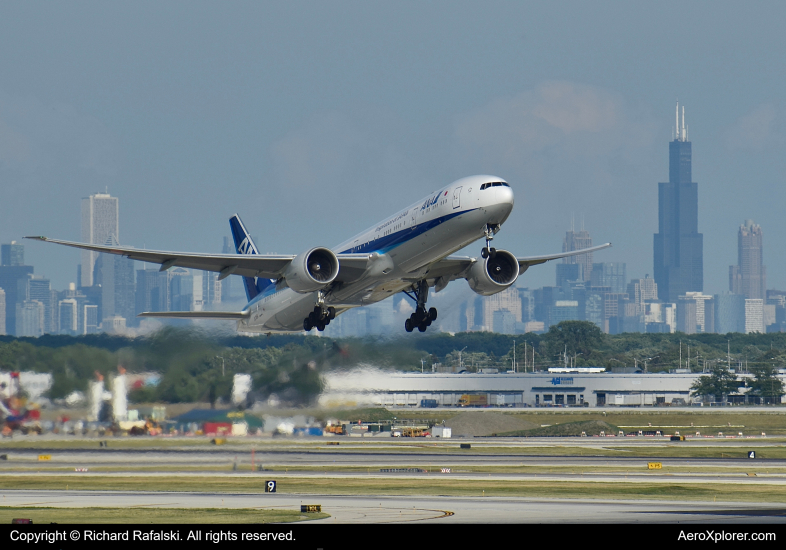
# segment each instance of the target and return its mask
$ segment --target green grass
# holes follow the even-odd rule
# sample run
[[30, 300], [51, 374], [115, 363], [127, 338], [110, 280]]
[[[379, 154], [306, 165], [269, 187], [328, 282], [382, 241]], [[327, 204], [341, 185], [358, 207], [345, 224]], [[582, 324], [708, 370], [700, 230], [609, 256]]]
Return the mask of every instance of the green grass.
[[[768, 485], [765, 481], [755, 484], [724, 484], [721, 479], [711, 483], [638, 483], [616, 482], [612, 483], [570, 480], [563, 482], [538, 481], [462, 480], [460, 484], [446, 476], [441, 478], [419, 475], [415, 477], [399, 477], [383, 479], [360, 476], [353, 478], [296, 478], [278, 477], [278, 491], [283, 494], [384, 495], [402, 496], [417, 495], [558, 498], [682, 500], [701, 501], [714, 500], [749, 502], [786, 502], [786, 490], [781, 486]], [[162, 478], [147, 480], [140, 478], [79, 478], [69, 479], [33, 476], [29, 477], [0, 478], [0, 488], [54, 490], [81, 490], [223, 492], [264, 492], [261, 482], [244, 478], [227, 478], [183, 477], [169, 480]]]
[[392, 412], [385, 408], [359, 408], [357, 409], [333, 410], [326, 410], [313, 413], [316, 417], [325, 420], [329, 419], [348, 420], [353, 423], [357, 423], [358, 419], [364, 422], [378, 422], [382, 420], [392, 420], [397, 416], [395, 412]]
[[82, 508], [30, 507], [10, 507], [0, 506], [0, 523], [9, 524], [13, 518], [28, 518], [33, 520], [34, 524], [47, 524], [52, 522], [60, 524], [76, 524], [80, 523], [99, 524], [105, 523], [138, 524], [149, 523], [172, 524], [203, 524], [286, 523], [330, 517], [328, 513], [316, 513], [302, 514], [298, 511], [261, 509], [201, 508], [117, 508], [100, 507]]
[[605, 434], [616, 434], [620, 431], [619, 427], [609, 424], [608, 422], [596, 420], [579, 421], [562, 423], [525, 430], [520, 430], [496, 434], [498, 436], [508, 437], [512, 436], [535, 437], [576, 437], [584, 435], [591, 436]]
[[[253, 447], [259, 453], [285, 450], [294, 451], [307, 451], [317, 456], [321, 453], [339, 453], [350, 456], [357, 450], [367, 455], [424, 454], [424, 461], [436, 460], [425, 455], [443, 455], [447, 459], [454, 455], [482, 455], [496, 454], [514, 456], [641, 457], [726, 458], [746, 458], [748, 450], [756, 450], [758, 459], [786, 459], [786, 446], [781, 438], [753, 439], [691, 439], [681, 442], [671, 442], [663, 438], [590, 438], [591, 446], [577, 446], [555, 437], [546, 442], [511, 441], [511, 445], [502, 444], [496, 437], [471, 439], [472, 449], [464, 450], [459, 448], [460, 441], [415, 439], [378, 441], [359, 440], [341, 441], [341, 446], [327, 446], [324, 441], [309, 441], [257, 440]], [[93, 471], [111, 471], [137, 469], [141, 471], [222, 471], [232, 468], [232, 464], [228, 459], [225, 464], [215, 463], [202, 466], [156, 465], [144, 466], [101, 466], [90, 469]], [[9, 450], [10, 460], [0, 462], [0, 472], [23, 466], [41, 471], [57, 468], [57, 448], [51, 451], [53, 462], [38, 462], [35, 455], [22, 458], [13, 456], [13, 448], [0, 447], [0, 454]], [[239, 449], [222, 446], [217, 448], [225, 450], [237, 450], [239, 458], [238, 467], [239, 471], [250, 470], [250, 453], [252, 444]], [[148, 447], [135, 447], [136, 450], [156, 449], [158, 440], [150, 438]], [[212, 446], [205, 446], [204, 450], [217, 449]], [[75, 446], [63, 450], [83, 448]], [[96, 459], [100, 461], [100, 453], [96, 453]], [[223, 457], [215, 460], [219, 462], [227, 459]]]
[[[605, 413], [591, 410], [567, 409], [556, 411], [552, 409], [509, 412], [502, 409], [493, 411], [511, 415], [536, 424], [556, 424], [594, 420], [601, 420], [617, 426], [625, 426], [624, 430], [643, 429], [652, 430], [663, 429], [670, 433], [674, 429], [684, 430], [692, 433], [698, 430], [709, 435], [713, 431], [723, 431], [731, 425], [745, 427], [734, 431], [742, 431], [749, 435], [757, 435], [764, 431], [769, 435], [786, 435], [786, 407], [762, 407], [760, 411], [752, 412], [742, 412], [672, 411], [667, 408], [628, 409]], [[418, 411], [396, 410], [394, 414], [400, 419], [408, 419], [419, 420], [430, 419], [436, 422], [450, 419], [463, 411], [436, 411], [422, 412]], [[712, 426], [712, 428], [691, 428], [691, 422], [696, 426]]]

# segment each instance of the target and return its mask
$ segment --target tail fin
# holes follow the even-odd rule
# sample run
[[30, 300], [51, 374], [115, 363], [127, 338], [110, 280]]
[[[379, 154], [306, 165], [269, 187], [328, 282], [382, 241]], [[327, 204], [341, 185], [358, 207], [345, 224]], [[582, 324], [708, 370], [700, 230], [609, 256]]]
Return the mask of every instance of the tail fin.
[[[239, 216], [236, 214], [229, 219], [231, 230], [237, 253], [247, 255], [258, 255], [259, 252], [250, 235], [245, 228]], [[249, 302], [274, 282], [269, 279], [250, 277], [243, 277], [246, 292]]]

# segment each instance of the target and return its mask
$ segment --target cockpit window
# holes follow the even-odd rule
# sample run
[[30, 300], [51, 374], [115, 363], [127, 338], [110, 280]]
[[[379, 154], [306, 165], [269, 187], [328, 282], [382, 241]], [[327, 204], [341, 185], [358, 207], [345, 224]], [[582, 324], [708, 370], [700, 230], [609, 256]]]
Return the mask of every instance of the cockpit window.
[[490, 183], [486, 183], [482, 184], [480, 190], [484, 190], [490, 187], [494, 187], [501, 186], [510, 187], [508, 183], [502, 182], [492, 182]]

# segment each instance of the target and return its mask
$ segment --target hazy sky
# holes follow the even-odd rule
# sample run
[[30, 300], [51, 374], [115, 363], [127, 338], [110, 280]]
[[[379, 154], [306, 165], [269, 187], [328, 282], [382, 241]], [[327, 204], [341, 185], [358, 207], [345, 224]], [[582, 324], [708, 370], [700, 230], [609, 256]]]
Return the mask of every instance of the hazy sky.
[[[595, 243], [612, 241], [615, 248], [595, 255], [595, 261], [625, 261], [631, 278], [652, 274], [653, 235], [657, 230], [657, 183], [668, 179], [668, 143], [672, 135], [675, 99], [684, 104], [694, 153], [693, 175], [699, 186], [699, 227], [704, 235], [705, 292], [728, 290], [728, 266], [737, 262], [737, 228], [747, 217], [762, 225], [769, 288], [786, 288], [786, 254], [781, 243], [786, 233], [786, 195], [785, 4], [781, 2], [451, 2], [2, 2], [0, 17], [0, 243], [31, 234], [80, 240], [80, 198], [105, 188], [120, 199], [120, 243], [169, 250], [219, 252], [231, 214], [238, 212], [264, 252], [297, 253], [316, 245], [331, 246], [457, 178], [478, 173], [496, 174], [512, 183], [517, 205], [494, 244], [520, 255], [559, 252], [572, 215], [590, 231]], [[27, 241], [25, 258], [58, 289], [75, 280], [78, 251]], [[553, 264], [529, 269], [523, 283], [531, 287], [554, 284]], [[477, 255], [480, 242], [467, 249]]]

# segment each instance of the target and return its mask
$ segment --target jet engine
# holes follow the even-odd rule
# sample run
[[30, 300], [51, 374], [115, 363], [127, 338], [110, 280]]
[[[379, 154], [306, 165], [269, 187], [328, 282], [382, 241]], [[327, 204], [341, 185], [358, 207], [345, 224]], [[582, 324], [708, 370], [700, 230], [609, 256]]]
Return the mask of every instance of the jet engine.
[[519, 266], [517, 258], [509, 252], [504, 250], [497, 250], [495, 256], [479, 260], [472, 265], [466, 278], [473, 291], [480, 295], [489, 296], [502, 291], [511, 286], [516, 280], [519, 274]]
[[299, 293], [307, 293], [316, 291], [325, 287], [336, 279], [339, 269], [339, 263], [337, 257], [331, 250], [324, 248], [315, 248], [300, 254], [294, 258], [282, 275], [291, 289]]

